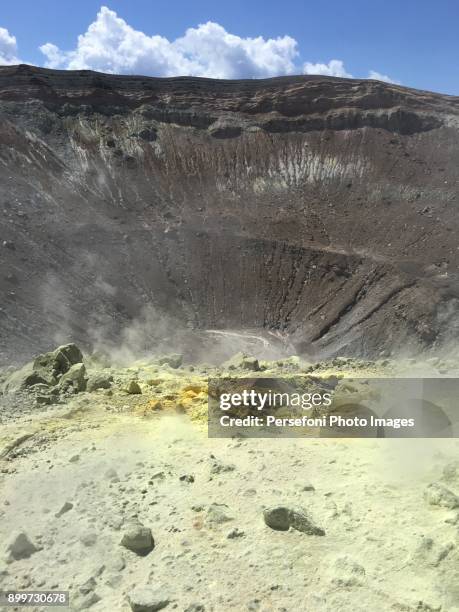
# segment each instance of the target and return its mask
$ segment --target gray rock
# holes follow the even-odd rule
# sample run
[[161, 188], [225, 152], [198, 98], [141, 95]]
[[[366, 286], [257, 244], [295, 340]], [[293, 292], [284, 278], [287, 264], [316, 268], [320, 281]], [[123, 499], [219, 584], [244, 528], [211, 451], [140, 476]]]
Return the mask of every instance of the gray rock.
[[95, 588], [97, 583], [93, 576], [88, 579], [88, 580], [79, 587], [79, 592], [85, 595], [89, 594], [90, 592], [94, 591]]
[[179, 354], [171, 354], [171, 355], [163, 357], [159, 359], [158, 360], [159, 365], [169, 365], [171, 368], [176, 369], [180, 367], [182, 365], [183, 361], [183, 355]]
[[36, 372], [33, 367], [33, 363], [27, 364], [19, 370], [9, 375], [3, 385], [3, 393], [15, 393], [21, 390], [26, 389], [35, 385], [43, 385], [48, 386], [47, 379], [40, 375], [40, 373]]
[[284, 531], [288, 531], [290, 527], [290, 511], [288, 507], [282, 506], [268, 508], [263, 511], [264, 520], [267, 526], [275, 530]]
[[222, 504], [212, 503], [209, 507], [206, 514], [206, 523], [209, 525], [218, 525], [233, 520], [233, 517], [230, 515], [228, 505]]
[[234, 370], [257, 371], [261, 369], [258, 361], [255, 357], [251, 357], [244, 353], [238, 353], [229, 360], [222, 364], [223, 369]]
[[195, 480], [194, 476], [191, 474], [182, 474], [179, 478], [180, 481], [188, 483], [193, 483]]
[[10, 561], [28, 558], [38, 550], [38, 549], [32, 542], [28, 536], [24, 531], [20, 531], [13, 534], [6, 548], [7, 558]]
[[155, 612], [164, 608], [170, 603], [170, 597], [162, 591], [160, 587], [147, 586], [137, 587], [130, 592], [127, 597], [132, 612]]
[[126, 530], [121, 540], [120, 544], [140, 556], [145, 556], [151, 552], [155, 545], [151, 530], [135, 520], [130, 522], [126, 527]]
[[61, 508], [55, 515], [56, 518], [58, 518], [69, 511], [73, 508], [73, 504], [70, 502], [66, 501]]
[[129, 394], [141, 394], [142, 392], [141, 388], [137, 381], [135, 380], [130, 380], [124, 388], [124, 391]]
[[240, 538], [245, 536], [245, 532], [241, 531], [237, 528], [235, 528], [228, 532], [227, 537], [229, 539], [233, 539]]
[[290, 510], [290, 524], [292, 528], [308, 535], [325, 536], [325, 531], [321, 528], [316, 525], [310, 515], [304, 509], [298, 508], [294, 508]]
[[78, 346], [73, 343], [68, 344], [59, 346], [54, 352], [56, 359], [61, 360], [65, 359], [68, 364], [72, 365], [83, 362], [83, 355], [81, 351]]
[[113, 572], [119, 572], [123, 570], [126, 566], [126, 564], [124, 558], [120, 555], [112, 555], [110, 559], [107, 562], [107, 570]]
[[282, 531], [288, 531], [290, 527], [305, 534], [310, 535], [325, 536], [325, 531], [316, 525], [307, 511], [301, 508], [292, 508], [285, 506], [275, 506], [264, 510], [263, 514], [266, 525], [275, 530]]
[[113, 381], [113, 376], [110, 374], [96, 373], [89, 376], [87, 383], [87, 387], [86, 388], [88, 392], [92, 392], [101, 389], [109, 389]]
[[235, 470], [235, 465], [231, 464], [226, 464], [222, 462], [217, 459], [214, 459], [211, 466], [210, 470], [210, 474], [215, 475], [223, 473], [231, 472]]
[[87, 380], [86, 373], [86, 369], [83, 363], [78, 363], [71, 366], [67, 372], [63, 374], [59, 382], [59, 388], [64, 391], [72, 390], [75, 393], [81, 392], [86, 390]]
[[459, 508], [459, 497], [454, 493], [443, 485], [436, 483], [431, 483], [426, 489], [424, 493], [424, 497], [429, 504], [446, 508], [451, 509]]
[[186, 608], [184, 612], [205, 612], [205, 606], [201, 604], [194, 603], [192, 604]]
[[69, 371], [71, 367], [83, 361], [83, 356], [79, 348], [74, 344], [67, 344], [59, 347], [51, 352], [40, 355], [36, 357], [33, 363], [33, 369], [46, 380], [48, 384], [52, 385], [56, 384], [63, 374]]

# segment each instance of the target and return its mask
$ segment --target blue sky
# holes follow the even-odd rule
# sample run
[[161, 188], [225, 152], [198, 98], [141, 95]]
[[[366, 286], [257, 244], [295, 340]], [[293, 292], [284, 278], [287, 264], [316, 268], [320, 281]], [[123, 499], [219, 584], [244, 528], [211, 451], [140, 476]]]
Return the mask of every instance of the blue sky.
[[282, 74], [312, 73], [387, 79], [408, 86], [459, 95], [459, 0], [315, 0], [257, 1], [244, 0], [172, 0], [168, 2], [152, 0], [116, 0], [103, 2], [90, 0], [3, 0], [0, 9], [0, 63], [22, 62], [59, 68], [89, 68], [110, 72], [146, 74], [161, 76], [188, 74], [226, 78], [252, 78]]

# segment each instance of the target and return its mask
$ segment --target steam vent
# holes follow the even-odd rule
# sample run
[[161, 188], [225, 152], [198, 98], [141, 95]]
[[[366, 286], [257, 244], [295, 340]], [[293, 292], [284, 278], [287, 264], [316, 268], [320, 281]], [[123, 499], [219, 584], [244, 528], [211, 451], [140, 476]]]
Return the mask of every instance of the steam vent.
[[299, 354], [375, 356], [400, 349], [418, 352], [430, 347], [439, 347], [457, 338], [458, 262], [459, 99], [374, 81], [307, 76], [245, 81], [224, 81], [196, 78], [154, 78], [104, 75], [89, 71], [61, 72], [22, 65], [0, 67], [1, 338], [3, 362], [15, 355], [28, 356], [46, 348], [61, 332], [84, 346], [92, 342], [95, 329], [113, 337], [149, 305], [173, 315], [189, 329], [244, 330], [275, 333], [289, 339]]

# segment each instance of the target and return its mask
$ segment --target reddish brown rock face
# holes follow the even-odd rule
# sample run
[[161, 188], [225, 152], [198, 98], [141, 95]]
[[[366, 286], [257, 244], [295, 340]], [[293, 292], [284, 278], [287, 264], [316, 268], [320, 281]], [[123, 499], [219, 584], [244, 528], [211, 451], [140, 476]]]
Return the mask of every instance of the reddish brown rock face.
[[274, 330], [289, 336], [300, 352], [329, 355], [344, 352], [374, 357], [384, 350], [418, 350], [454, 341], [459, 290], [458, 257], [459, 100], [454, 98], [377, 82], [316, 77], [289, 77], [258, 81], [222, 81], [192, 78], [160, 79], [45, 70], [21, 66], [0, 68], [0, 123], [1, 301], [0, 324], [2, 360], [30, 355], [64, 338], [90, 344], [97, 333], [113, 337], [149, 304], [199, 329]]

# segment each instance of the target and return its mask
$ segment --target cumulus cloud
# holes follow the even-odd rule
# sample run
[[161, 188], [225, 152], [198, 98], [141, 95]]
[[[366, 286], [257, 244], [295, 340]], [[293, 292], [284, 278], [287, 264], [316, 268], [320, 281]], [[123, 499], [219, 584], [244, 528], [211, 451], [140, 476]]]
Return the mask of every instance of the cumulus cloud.
[[[76, 48], [64, 51], [50, 41], [39, 47], [45, 58], [45, 66], [49, 68], [83, 69], [122, 74], [139, 74], [157, 76], [171, 76], [188, 75], [226, 79], [259, 78], [302, 73], [347, 78], [353, 78], [341, 59], [333, 59], [326, 63], [306, 62], [300, 66], [297, 40], [287, 35], [275, 38], [251, 37], [244, 38], [230, 33], [217, 23], [209, 22], [187, 29], [183, 36], [171, 41], [160, 35], [149, 35], [132, 27], [113, 10], [102, 5], [95, 19], [84, 33], [78, 36]], [[0, 64], [19, 64], [16, 38], [4, 28], [0, 27]], [[386, 75], [371, 69], [367, 78], [393, 83], [398, 83]]]
[[0, 65], [9, 65], [21, 63], [17, 56], [17, 44], [15, 36], [11, 35], [7, 29], [0, 27]]
[[339, 77], [346, 78], [353, 78], [352, 74], [347, 72], [344, 66], [344, 62], [336, 59], [332, 59], [328, 64], [320, 63], [314, 63], [306, 62], [303, 67], [303, 73], [309, 75], [319, 75]]
[[256, 38], [244, 38], [228, 33], [221, 25], [211, 22], [187, 30], [183, 36], [173, 41], [159, 35], [150, 36], [133, 28], [108, 7], [101, 7], [96, 19], [78, 39], [76, 48], [65, 52], [50, 42], [39, 47], [46, 58], [46, 66], [52, 68], [79, 69], [90, 69], [113, 73], [134, 73], [159, 76], [189, 75], [219, 78], [255, 78], [295, 73], [296, 68], [294, 60], [298, 54], [296, 41], [288, 35], [274, 39]]
[[[332, 59], [328, 64], [322, 63], [314, 63], [306, 62], [303, 66], [303, 73], [309, 75], [321, 75], [345, 78], [355, 78], [352, 74], [347, 71], [342, 60]], [[367, 78], [394, 84], [399, 84], [399, 82], [390, 78], [389, 76], [374, 70], [370, 70]]]
[[368, 78], [394, 84], [400, 84], [399, 81], [394, 80], [389, 77], [389, 76], [373, 70], [370, 70], [368, 77]]

